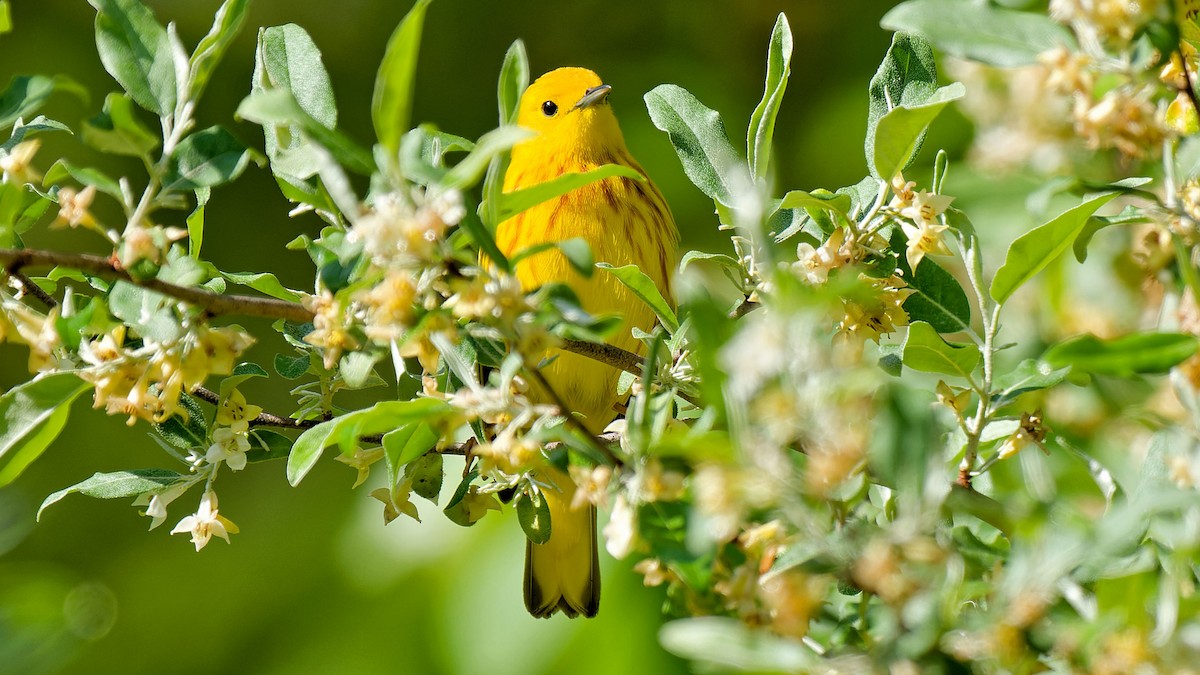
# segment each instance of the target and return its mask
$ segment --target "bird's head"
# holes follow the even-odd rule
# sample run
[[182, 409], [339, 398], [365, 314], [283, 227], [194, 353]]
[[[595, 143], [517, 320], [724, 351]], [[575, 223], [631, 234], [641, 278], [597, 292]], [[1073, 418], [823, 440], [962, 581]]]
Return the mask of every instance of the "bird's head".
[[563, 67], [544, 74], [529, 86], [523, 94], [518, 115], [518, 125], [537, 132], [536, 136], [521, 144], [549, 151], [583, 154], [607, 154], [624, 143], [616, 118], [607, 99], [611, 87], [603, 83], [597, 74], [588, 69], [573, 67]]

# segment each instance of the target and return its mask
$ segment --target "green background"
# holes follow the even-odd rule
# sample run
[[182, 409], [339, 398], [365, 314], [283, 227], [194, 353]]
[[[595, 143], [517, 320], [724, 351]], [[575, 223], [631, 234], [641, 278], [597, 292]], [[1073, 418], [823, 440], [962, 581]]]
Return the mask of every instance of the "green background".
[[[402, 519], [386, 527], [368, 485], [351, 492], [352, 469], [324, 460], [298, 489], [287, 486], [282, 464], [258, 464], [218, 482], [222, 511], [243, 529], [230, 546], [217, 540], [198, 555], [184, 537], [166, 535], [176, 521], [194, 510], [198, 492], [179, 499], [162, 529], [146, 534], [148, 521], [127, 504], [70, 496], [34, 524], [34, 512], [45, 495], [99, 471], [170, 466], [170, 459], [149, 440], [146, 427], [91, 411], [85, 394], [61, 439], [11, 487], [0, 489], [0, 673], [334, 673], [666, 673], [687, 668], [657, 645], [662, 593], [641, 587], [640, 576], [602, 552], [605, 598], [596, 620], [531, 619], [521, 603], [522, 536], [509, 511], [467, 530], [452, 525], [428, 502], [419, 503], [424, 524]], [[612, 100], [631, 149], [662, 188], [676, 215], [685, 247], [713, 250], [725, 246], [708, 200], [688, 183], [665, 135], [652, 128], [640, 95], [664, 81], [679, 84], [722, 113], [735, 147], [744, 147], [746, 121], [761, 95], [767, 41], [777, 12], [788, 14], [796, 41], [793, 72], [776, 133], [777, 180], [781, 188], [839, 187], [862, 178], [867, 83], [890, 40], [877, 21], [894, 2], [623, 0], [484, 2], [437, 0], [428, 11], [413, 118], [473, 138], [496, 125], [495, 83], [503, 53], [516, 37], [525, 41], [534, 75], [565, 64], [591, 67], [615, 88]], [[372, 139], [369, 105], [376, 67], [388, 36], [411, 3], [379, 0], [254, 0], [246, 27], [220, 66], [198, 114], [200, 127], [226, 123], [245, 141], [261, 147], [261, 132], [252, 124], [231, 122], [232, 112], [249, 90], [256, 27], [292, 22], [306, 28], [321, 49], [338, 97], [341, 127], [360, 141]], [[305, 255], [282, 247], [300, 233], [316, 234], [320, 222], [312, 215], [292, 219], [268, 172], [253, 167], [239, 182], [215, 191], [206, 215], [205, 256], [226, 271], [274, 271], [289, 287], [311, 289], [312, 269]], [[0, 83], [17, 74], [66, 74], [91, 91], [90, 103], [58, 95], [44, 112], [76, 129], [116, 86], [97, 59], [92, 34], [93, 10], [81, 0], [13, 0], [15, 32], [0, 37]], [[140, 181], [140, 163], [99, 157], [70, 137], [47, 135], [36, 165], [44, 171], [60, 155]], [[173, 21], [189, 48], [205, 33], [219, 1], [150, 2], [161, 22]], [[30, 232], [28, 245], [105, 253], [93, 235]], [[26, 379], [24, 348], [0, 344], [0, 391]], [[245, 392], [270, 410], [287, 413], [286, 387], [251, 382]], [[243, 323], [263, 340], [248, 356], [263, 365], [285, 347], [262, 323]], [[111, 203], [97, 210], [116, 223]]]

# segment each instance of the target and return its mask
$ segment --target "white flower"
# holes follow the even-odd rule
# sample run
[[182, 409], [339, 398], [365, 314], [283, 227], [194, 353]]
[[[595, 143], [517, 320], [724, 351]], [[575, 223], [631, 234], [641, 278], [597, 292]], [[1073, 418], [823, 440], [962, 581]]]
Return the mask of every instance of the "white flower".
[[623, 495], [618, 495], [615, 501], [608, 524], [602, 529], [606, 540], [606, 547], [608, 551], [614, 558], [623, 559], [633, 550], [636, 542], [636, 512]]
[[239, 471], [245, 467], [247, 461], [246, 452], [252, 447], [245, 434], [237, 433], [228, 427], [221, 427], [212, 433], [213, 442], [205, 455], [205, 460], [212, 465], [224, 461], [232, 471]]
[[149, 499], [145, 515], [152, 518], [152, 522], [149, 529], [152, 530], [161, 525], [165, 520], [167, 516], [167, 506], [184, 493], [191, 485], [190, 483], [184, 483], [172, 487], [162, 492], [152, 495]]
[[848, 262], [848, 257], [842, 249], [844, 241], [844, 231], [840, 229], [834, 231], [822, 246], [817, 248], [806, 242], [800, 243], [797, 248], [797, 261], [793, 266], [796, 272], [809, 284], [818, 285], [825, 282], [831, 270], [842, 266]]
[[198, 551], [208, 544], [214, 534], [229, 543], [229, 534], [235, 534], [240, 531], [235, 524], [217, 513], [217, 496], [211, 491], [205, 493], [201, 501], [197, 512], [181, 520], [170, 533], [173, 534], [190, 534], [192, 542]]

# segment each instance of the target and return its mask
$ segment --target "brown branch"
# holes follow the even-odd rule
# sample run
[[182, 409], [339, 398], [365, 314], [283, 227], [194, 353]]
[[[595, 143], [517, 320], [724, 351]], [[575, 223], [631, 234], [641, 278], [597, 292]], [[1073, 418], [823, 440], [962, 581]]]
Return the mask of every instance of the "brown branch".
[[563, 340], [558, 347], [564, 350], [593, 359], [638, 376], [643, 375], [643, 358], [636, 354], [606, 343], [595, 343], [578, 340]]
[[23, 294], [35, 297], [47, 307], [51, 308], [55, 307], [59, 304], [55, 298], [47, 293], [31, 279], [23, 273], [19, 271], [20, 265], [14, 264], [8, 267], [6, 271], [9, 276], [16, 282]]
[[267, 318], [280, 318], [301, 323], [311, 321], [314, 314], [298, 303], [271, 298], [236, 295], [223, 295], [199, 288], [181, 286], [154, 279], [136, 279], [111, 259], [99, 256], [30, 249], [0, 249], [0, 265], [12, 270], [28, 266], [60, 266], [87, 272], [97, 276], [125, 281], [195, 305], [211, 315], [228, 314]]
[[734, 320], [739, 319], [749, 313], [761, 307], [760, 303], [750, 300], [747, 296], [742, 303], [728, 314], [729, 318]]
[[[275, 427], [302, 430], [308, 429], [322, 422], [317, 420], [299, 420], [281, 417], [264, 411], [248, 422], [250, 427]], [[220, 406], [220, 396], [216, 393], [201, 386], [192, 390], [192, 395], [215, 406]]]

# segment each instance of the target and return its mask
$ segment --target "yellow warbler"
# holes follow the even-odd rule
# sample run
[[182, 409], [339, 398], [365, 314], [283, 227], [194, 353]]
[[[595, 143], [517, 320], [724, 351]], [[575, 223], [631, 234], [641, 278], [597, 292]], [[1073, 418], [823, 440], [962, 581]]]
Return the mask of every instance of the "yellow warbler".
[[[653, 280], [664, 297], [669, 297], [669, 271], [679, 235], [662, 193], [650, 182], [611, 176], [536, 206], [498, 225], [497, 245], [507, 256], [537, 244], [579, 238], [587, 241], [596, 260], [618, 266], [635, 264]], [[587, 171], [608, 164], [619, 164], [646, 173], [628, 151], [608, 98], [610, 89], [594, 72], [580, 68], [559, 68], [540, 77], [522, 94], [517, 123], [537, 133], [514, 147], [503, 187], [506, 192], [532, 186], [568, 173]], [[524, 589], [526, 608], [536, 617], [548, 617], [560, 609], [568, 616], [595, 616], [599, 606], [600, 583], [597, 552], [595, 507], [570, 509], [575, 487], [567, 476], [551, 468], [540, 469], [539, 478], [558, 489], [543, 491], [551, 513], [551, 536], [545, 544], [527, 543]], [[599, 271], [588, 279], [576, 272], [558, 250], [551, 249], [522, 260], [514, 271], [526, 290], [552, 282], [565, 282], [577, 295], [585, 310], [593, 314], [622, 314], [626, 326], [612, 339], [615, 345], [631, 351], [641, 351], [643, 345], [631, 335], [632, 326], [649, 331], [656, 321], [653, 312], [611, 274]], [[549, 385], [592, 433], [600, 433], [616, 416], [618, 369], [572, 353], [556, 353], [542, 372]]]

